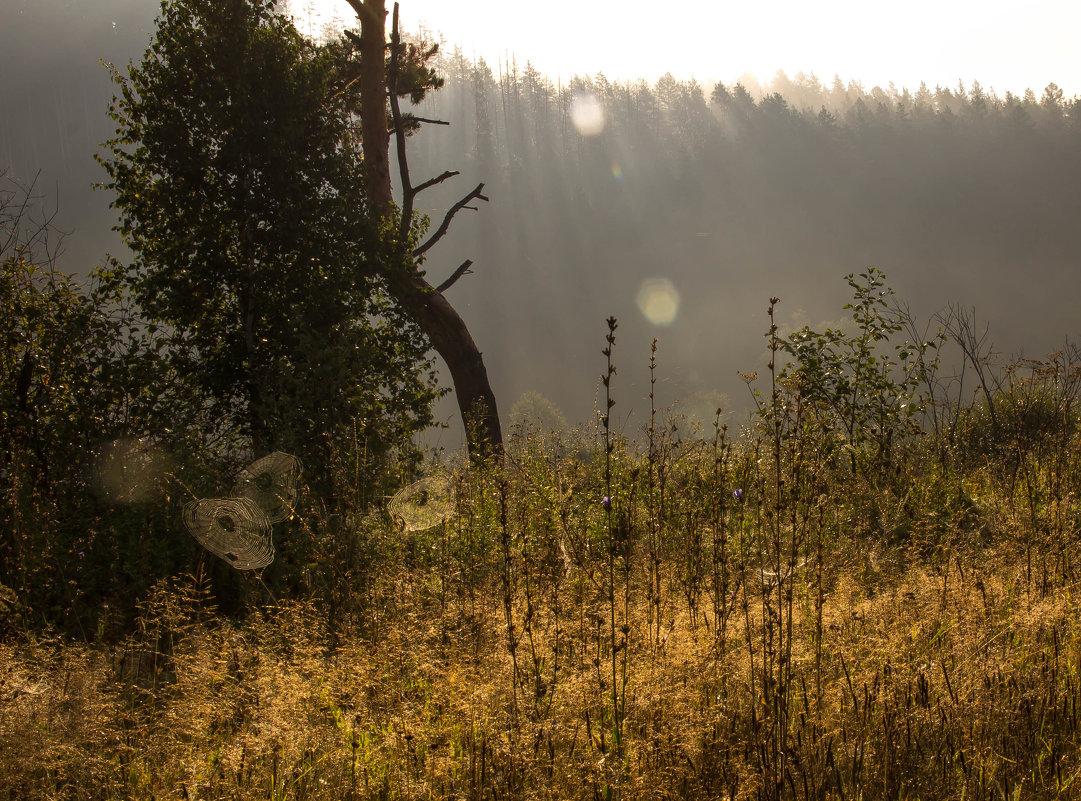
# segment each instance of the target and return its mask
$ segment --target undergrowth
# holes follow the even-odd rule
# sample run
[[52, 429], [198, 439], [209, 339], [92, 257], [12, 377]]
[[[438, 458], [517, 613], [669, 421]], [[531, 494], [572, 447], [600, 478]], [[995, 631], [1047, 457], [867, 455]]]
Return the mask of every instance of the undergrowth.
[[[980, 404], [953, 405], [962, 390], [940, 378], [935, 354], [947, 337], [909, 344], [894, 341], [907, 328], [874, 270], [853, 279], [855, 333], [781, 332], [769, 303], [769, 363], [761, 379], [748, 374], [760, 411], [737, 433], [721, 421], [704, 433], [654, 407], [639, 437], [612, 426], [619, 393], [617, 325], [609, 320], [598, 425], [571, 432], [520, 424], [501, 463], [456, 471], [456, 515], [430, 530], [404, 533], [381, 511], [333, 523], [365, 566], [324, 564], [333, 594], [273, 599], [252, 580], [245, 615], [223, 615], [204, 574], [161, 581], [146, 595], [130, 631], [77, 641], [15, 625], [0, 643], [0, 798], [399, 799], [444, 798], [977, 799], [1081, 797], [1079, 573], [1071, 552], [1079, 536], [1078, 361], [1071, 350], [1006, 370]], [[654, 381], [663, 354], [654, 343], [647, 366]], [[319, 523], [302, 518], [295, 532]]]

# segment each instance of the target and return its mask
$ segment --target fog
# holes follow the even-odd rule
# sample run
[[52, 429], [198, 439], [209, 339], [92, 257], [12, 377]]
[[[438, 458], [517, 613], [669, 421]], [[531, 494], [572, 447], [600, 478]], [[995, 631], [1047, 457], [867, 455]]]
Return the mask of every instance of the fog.
[[[655, 84], [611, 84], [600, 75], [561, 87], [514, 63], [491, 68], [450, 56], [443, 63], [448, 85], [425, 105], [423, 115], [448, 120], [451, 127], [428, 127], [412, 143], [411, 165], [417, 180], [442, 169], [462, 169], [457, 186], [428, 202], [433, 217], [480, 180], [492, 201], [458, 224], [428, 266], [437, 279], [466, 257], [475, 259], [474, 273], [450, 290], [478, 339], [504, 405], [531, 389], [548, 396], [574, 421], [592, 412], [607, 316], [617, 316], [617, 417], [647, 410], [649, 342], [658, 337], [659, 404], [682, 400], [707, 408], [726, 395], [725, 408], [744, 410], [752, 400], [737, 371], [763, 370], [768, 297], [780, 296], [779, 319], [785, 327], [823, 326], [843, 318], [850, 291], [842, 277], [873, 266], [883, 270], [901, 299], [924, 321], [951, 302], [976, 308], [1004, 359], [1018, 353], [1041, 357], [1078, 333], [1074, 296], [1081, 266], [1081, 245], [1074, 233], [1081, 206], [1081, 107], [1051, 89], [1000, 98], [981, 87], [865, 88], [857, 84], [825, 86], [812, 76], [776, 76], [770, 87], [708, 87], [667, 77]], [[652, 312], [640, 303], [643, 290], [655, 300]]]
[[92, 185], [106, 177], [92, 157], [115, 129], [106, 112], [115, 87], [103, 62], [122, 67], [142, 54], [152, 37], [159, 3], [149, 0], [14, 0], [6, 4], [0, 34], [0, 168], [26, 185], [33, 184], [45, 210], [56, 212], [55, 223], [66, 235], [60, 269], [84, 275], [91, 266], [101, 262], [106, 252], [122, 253], [119, 237], [110, 230], [117, 223], [106, 193], [93, 191]]
[[[446, 209], [481, 181], [490, 202], [457, 216], [449, 234], [429, 255], [425, 268], [437, 284], [468, 258], [473, 269], [448, 291], [482, 349], [505, 420], [518, 397], [533, 390], [552, 400], [572, 422], [588, 418], [594, 409], [608, 316], [618, 317], [614, 415], [634, 431], [648, 410], [650, 341], [658, 337], [657, 404], [678, 402], [705, 418], [718, 404], [739, 413], [751, 399], [738, 373], [764, 369], [768, 297], [778, 295], [780, 320], [788, 328], [839, 320], [849, 293], [842, 276], [874, 266], [883, 269], [898, 295], [924, 320], [950, 302], [974, 306], [1003, 354], [1042, 355], [1078, 333], [1075, 297], [1081, 265], [1081, 107], [1076, 100], [1036, 86], [1030, 96], [998, 96], [983, 87], [870, 87], [778, 74], [769, 86], [703, 85], [666, 76], [654, 84], [612, 84], [599, 75], [557, 85], [522, 64], [476, 65], [451, 53], [441, 62], [448, 83], [418, 110], [423, 116], [447, 120], [451, 126], [427, 126], [409, 142], [414, 184], [451, 168], [462, 175], [422, 195], [420, 204], [437, 225]], [[151, 36], [158, 3], [145, 0], [20, 2], [6, 13], [0, 40], [0, 166], [36, 189], [68, 235], [60, 269], [83, 275], [110, 252], [123, 257], [107, 195], [90, 187], [105, 176], [92, 158], [113, 131], [106, 109], [114, 87], [100, 59], [122, 65], [140, 56]], [[433, 440], [454, 448], [460, 439], [456, 428]], [[454, 405], [448, 401], [439, 416], [453, 423]]]

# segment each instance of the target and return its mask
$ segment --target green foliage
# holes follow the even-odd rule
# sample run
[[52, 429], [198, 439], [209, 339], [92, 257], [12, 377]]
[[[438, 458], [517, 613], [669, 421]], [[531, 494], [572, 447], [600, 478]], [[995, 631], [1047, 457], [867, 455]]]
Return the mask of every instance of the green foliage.
[[1051, 354], [1045, 360], [1023, 359], [1007, 367], [1004, 384], [992, 395], [994, 418], [988, 400], [981, 397], [970, 408], [962, 410], [957, 421], [956, 437], [967, 458], [1010, 457], [1056, 447], [1071, 441], [1078, 431], [1078, 397], [1081, 392], [1081, 365], [1077, 346], [1068, 346], [1064, 350]]
[[853, 301], [843, 307], [851, 312], [854, 332], [828, 328], [819, 333], [805, 326], [777, 344], [796, 361], [781, 372], [782, 383], [790, 378], [805, 402], [814, 406], [812, 412], [826, 429], [839, 434], [851, 455], [850, 463], [855, 468], [860, 457], [870, 455], [879, 463], [888, 463], [896, 440], [917, 429], [926, 399], [919, 392], [935, 362], [931, 357], [936, 352], [940, 340], [913, 343], [907, 340], [895, 345], [890, 341], [905, 328], [905, 315], [889, 302], [894, 291], [885, 285], [884, 273], [874, 267], [857, 276], [845, 276], [853, 292]]
[[155, 393], [155, 355], [146, 334], [134, 327], [123, 298], [103, 276], [88, 290], [54, 268], [52, 259], [58, 245], [52, 217], [41, 217], [32, 189], [7, 180], [0, 189], [0, 366], [0, 581], [10, 586], [26, 615], [36, 622], [60, 623], [85, 634], [93, 629], [91, 618], [102, 603], [124, 597], [130, 605], [154, 576], [173, 571], [191, 555], [190, 542], [167, 532], [168, 502], [163, 503], [164, 462], [147, 436], [146, 425], [155, 413], [164, 421], [176, 394]]
[[31, 219], [35, 198], [16, 184], [0, 186], [0, 300], [5, 310], [0, 333], [0, 492], [0, 584], [11, 589], [21, 615], [90, 638], [124, 626], [152, 582], [189, 568], [207, 577], [222, 608], [235, 609], [255, 585], [201, 552], [180, 525], [179, 508], [187, 499], [228, 493], [234, 473], [257, 452], [280, 449], [301, 457], [308, 486], [295, 519], [280, 526], [279, 558], [265, 577], [277, 592], [299, 592], [335, 604], [357, 588], [352, 578], [365, 553], [352, 542], [354, 522], [416, 458], [411, 435], [429, 423], [435, 388], [424, 338], [389, 299], [377, 275], [402, 263], [401, 248], [369, 218], [362, 188], [362, 156], [342, 94], [338, 55], [306, 42], [268, 0], [164, 2], [156, 36], [141, 63], [115, 75], [119, 90], [110, 112], [118, 128], [101, 163], [107, 168], [123, 235], [136, 256], [130, 265], [111, 260], [85, 289], [52, 268], [51, 219]]
[[352, 132], [346, 93], [340, 92], [339, 54], [306, 41], [268, 0], [164, 2], [156, 36], [141, 62], [115, 77], [120, 90], [109, 112], [119, 127], [103, 160], [121, 217], [120, 231], [137, 257], [117, 278], [164, 337], [162, 355], [178, 380], [189, 382], [201, 408], [210, 409], [225, 429], [240, 432], [258, 454], [277, 449], [298, 454], [308, 467], [308, 478], [328, 492], [334, 492], [325, 470], [343, 440], [357, 445], [374, 469], [430, 422], [430, 403], [435, 394], [425, 339], [389, 298], [375, 272], [399, 257], [368, 215], [362, 184], [362, 151]]

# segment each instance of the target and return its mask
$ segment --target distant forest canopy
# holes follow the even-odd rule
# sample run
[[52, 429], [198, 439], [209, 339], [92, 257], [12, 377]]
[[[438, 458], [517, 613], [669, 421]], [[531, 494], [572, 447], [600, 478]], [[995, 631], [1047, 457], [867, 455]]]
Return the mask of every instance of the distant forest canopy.
[[[656, 83], [614, 83], [599, 75], [558, 86], [529, 66], [476, 64], [455, 52], [441, 59], [447, 85], [426, 103], [421, 115], [449, 121], [450, 127], [428, 126], [415, 140], [410, 162], [417, 176], [461, 168], [461, 185], [483, 179], [491, 200], [444, 245], [448, 265], [430, 266], [439, 276], [458, 255], [474, 259], [476, 274], [451, 290], [470, 305], [467, 317], [509, 404], [524, 391], [536, 390], [553, 399], [573, 421], [589, 414], [597, 379], [604, 315], [620, 316], [620, 380], [640, 413], [644, 403], [649, 340], [659, 335], [664, 402], [726, 393], [737, 408], [749, 401], [735, 371], [758, 369], [764, 362], [765, 299], [780, 295], [779, 318], [794, 327], [845, 318], [843, 275], [875, 266], [885, 271], [891, 285], [924, 319], [951, 302], [973, 307], [1003, 354], [1043, 355], [1079, 333], [1074, 298], [1081, 273], [1081, 97], [1067, 98], [1057, 86], [1003, 97], [974, 85], [897, 90], [778, 73], [769, 86], [704, 85], [665, 76]], [[636, 309], [636, 295], [644, 279], [667, 277], [680, 293], [679, 313], [670, 327], [651, 326]], [[603, 108], [603, 130], [586, 136], [575, 126], [575, 114]], [[433, 214], [444, 200], [431, 196]]]
[[[914, 310], [926, 316], [951, 301], [974, 306], [1001, 352], [1040, 356], [1078, 333], [1075, 297], [1081, 271], [1081, 128], [1078, 101], [1053, 87], [1004, 96], [974, 85], [900, 89], [778, 73], [766, 87], [746, 78], [744, 91], [666, 77], [655, 83], [616, 84], [598, 75], [558, 85], [527, 66], [484, 65], [445, 48], [439, 64], [448, 81], [418, 112], [453, 124], [425, 127], [410, 143], [411, 168], [417, 180], [455, 169], [464, 174], [419, 198], [438, 223], [444, 210], [480, 180], [492, 202], [456, 218], [449, 236], [429, 254], [428, 273], [438, 283], [467, 258], [475, 265], [449, 292], [484, 352], [505, 415], [523, 393], [536, 390], [556, 403], [572, 423], [591, 414], [607, 315], [619, 316], [617, 416], [645, 407], [648, 342], [657, 335], [661, 402], [724, 392], [738, 409], [750, 400], [736, 373], [764, 365], [765, 306], [770, 295], [780, 296], [779, 319], [794, 326], [839, 319], [849, 293], [841, 276], [876, 265]], [[121, 65], [140, 57], [153, 30], [154, 3], [117, 11], [121, 3], [101, 1], [75, 13], [46, 3], [28, 4], [7, 29], [13, 44], [0, 58], [14, 78], [0, 86], [0, 109], [19, 109], [0, 124], [0, 165], [28, 184], [41, 169], [38, 189], [59, 208], [58, 224], [71, 232], [60, 267], [83, 275], [109, 251], [123, 259], [107, 194], [89, 188], [105, 177], [90, 157], [114, 131], [106, 112], [113, 87], [99, 57]], [[653, 326], [642, 317], [635, 300], [644, 279], [666, 276], [681, 294], [678, 315], [670, 327]], [[570, 108], [575, 95], [598, 97], [607, 117], [603, 132], [585, 138], [574, 128]]]

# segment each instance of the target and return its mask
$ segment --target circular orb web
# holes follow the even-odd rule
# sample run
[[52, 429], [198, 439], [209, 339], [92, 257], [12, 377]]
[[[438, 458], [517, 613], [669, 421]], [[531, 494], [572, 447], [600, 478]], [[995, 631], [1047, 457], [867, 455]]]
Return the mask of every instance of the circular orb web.
[[667, 326], [673, 323], [678, 313], [680, 300], [679, 293], [671, 282], [664, 278], [653, 278], [643, 281], [637, 294], [637, 304], [640, 310], [647, 320], [656, 325]]
[[602, 102], [595, 95], [588, 93], [581, 93], [574, 96], [571, 101], [570, 112], [572, 122], [581, 136], [588, 137], [600, 134], [605, 128], [605, 114]]
[[263, 568], [273, 562], [275, 553], [270, 522], [262, 509], [250, 498], [223, 498], [219, 499], [203, 499], [191, 501], [184, 506], [182, 515], [185, 526], [195, 539], [208, 550], [238, 570], [250, 570]]
[[388, 512], [404, 531], [409, 532], [423, 531], [434, 527], [454, 516], [456, 494], [452, 478], [445, 474], [436, 474], [404, 487], [393, 496], [387, 506]]
[[301, 469], [299, 460], [294, 456], [280, 452], [273, 452], [239, 471], [234, 488], [234, 496], [251, 499], [261, 508], [271, 523], [281, 522], [289, 518], [296, 503]]

